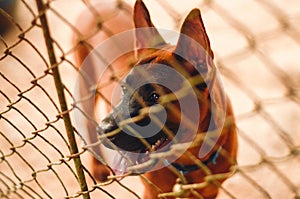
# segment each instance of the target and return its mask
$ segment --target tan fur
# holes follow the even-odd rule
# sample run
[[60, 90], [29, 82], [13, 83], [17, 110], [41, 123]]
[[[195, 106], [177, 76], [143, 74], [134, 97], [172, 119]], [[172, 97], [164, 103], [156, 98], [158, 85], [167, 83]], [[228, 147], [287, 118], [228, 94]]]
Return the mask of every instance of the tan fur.
[[[233, 113], [229, 99], [227, 99], [227, 104], [226, 123], [222, 131], [220, 138], [212, 151], [206, 156], [199, 160], [205, 162], [221, 145], [222, 148], [216, 164], [208, 163], [208, 167], [212, 174], [223, 173], [227, 173], [236, 164], [237, 142], [236, 130]], [[192, 36], [197, 35], [194, 39], [198, 41], [205, 49], [212, 59], [213, 54], [201, 17], [194, 14], [198, 12], [193, 11], [187, 18], [182, 28], [181, 32]], [[158, 59], [167, 60], [173, 64], [174, 56], [170, 53], [152, 50], [141, 50], [138, 54], [138, 60], [135, 56], [134, 52], [130, 53], [113, 63], [113, 68], [117, 71], [123, 70], [129, 71], [133, 62], [140, 60], [154, 53], [160, 54]], [[167, 167], [166, 167], [143, 175], [154, 184], [163, 192], [170, 192], [176, 182], [177, 176]], [[133, 28], [131, 20], [128, 14], [124, 13], [103, 24], [110, 28], [113, 34], [115, 34]], [[135, 6], [134, 20], [136, 27], [154, 27], [152, 23], [148, 12], [143, 2], [138, 0]], [[87, 35], [96, 29], [96, 19], [89, 14], [85, 13], [80, 18], [77, 26], [83, 35]], [[95, 178], [100, 181], [104, 181], [110, 173], [109, 169], [93, 158], [91, 169]], [[204, 100], [199, 107], [201, 113], [199, 133], [208, 127], [208, 118], [210, 118], [210, 111], [207, 104]], [[196, 191], [206, 199], [215, 198], [218, 193], [218, 183], [214, 182], [204, 188]], [[196, 164], [190, 157], [191, 153], [197, 158], [200, 145], [191, 148], [180, 157], [176, 162], [185, 165]], [[75, 55], [77, 66], [80, 66], [91, 50], [88, 46], [81, 43], [77, 49]], [[200, 169], [189, 173], [185, 176], [188, 184], [204, 182], [205, 172]], [[147, 182], [143, 180], [145, 187], [144, 199], [155, 199], [160, 192]], [[94, 47], [109, 36], [107, 36], [101, 32], [86, 41]], [[115, 7], [110, 6], [106, 8], [99, 5], [98, 13], [102, 16], [108, 15], [115, 12]], [[146, 47], [147, 43], [143, 38], [145, 35], [141, 34], [137, 34], [138, 39], [137, 46], [141, 48]], [[117, 84], [113, 84], [106, 89], [101, 90], [103, 95], [110, 99], [112, 95], [111, 90]], [[92, 127], [87, 127], [91, 137], [90, 138], [92, 142], [96, 142], [95, 131]], [[94, 111], [87, 102], [84, 108], [90, 115], [95, 115]], [[174, 51], [184, 50], [189, 51], [189, 47], [183, 46], [188, 49], [180, 49], [181, 42], [180, 38], [176, 49], [174, 46]], [[107, 114], [110, 110], [110, 106], [106, 105], [103, 111]], [[76, 45], [81, 38], [77, 36], [75, 38]], [[207, 89], [202, 95], [208, 97]], [[97, 103], [104, 99], [96, 98]], [[196, 51], [191, 56], [198, 56]], [[225, 179], [217, 181], [221, 184]], [[83, 97], [86, 92], [81, 90]], [[197, 198], [190, 194], [190, 198]], [[161, 37], [157, 41], [162, 42]], [[199, 25], [199, 29], [194, 27]], [[217, 85], [216, 89], [220, 89]]]

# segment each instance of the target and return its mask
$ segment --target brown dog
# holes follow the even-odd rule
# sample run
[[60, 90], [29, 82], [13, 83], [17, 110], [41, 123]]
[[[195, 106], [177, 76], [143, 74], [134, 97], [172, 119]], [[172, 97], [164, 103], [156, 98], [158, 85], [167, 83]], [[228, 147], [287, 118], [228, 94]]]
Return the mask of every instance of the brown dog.
[[[213, 198], [217, 196], [219, 186], [228, 176], [236, 162], [237, 143], [236, 132], [232, 109], [229, 101], [221, 88], [213, 63], [213, 53], [211, 49], [209, 40], [198, 9], [192, 10], [186, 18], [182, 26], [177, 45], [173, 46], [166, 44], [162, 37], [152, 24], [148, 11], [143, 2], [138, 0], [134, 8], [134, 20], [136, 37], [137, 51], [127, 53], [116, 60], [111, 66], [115, 71], [130, 71], [125, 77], [122, 84], [123, 95], [118, 105], [112, 108], [107, 105], [102, 106], [106, 113], [111, 112], [99, 123], [98, 132], [102, 142], [106, 147], [123, 151], [116, 159], [117, 166], [113, 165], [115, 172], [133, 172], [143, 173], [147, 180], [143, 180], [145, 187], [144, 198], [149, 199], [161, 197], [172, 198], [176, 197], [187, 198]], [[103, 182], [111, 172], [103, 165], [94, 159], [93, 172], [95, 177]], [[90, 52], [85, 46], [81, 46], [76, 53], [79, 66]], [[109, 99], [112, 95], [112, 88], [117, 84], [116, 82], [108, 87], [100, 89], [101, 94]], [[91, 117], [94, 113], [91, 101], [86, 100], [83, 105], [83, 109]], [[192, 104], [191, 94], [182, 88], [187, 82], [192, 85], [190, 91], [195, 93], [197, 104]], [[87, 124], [91, 142], [97, 142], [95, 127]], [[153, 126], [144, 131], [145, 127], [149, 126], [152, 120], [160, 119], [162, 112], [165, 118], [162, 125], [159, 121]], [[126, 19], [121, 17], [118, 24], [120, 28], [113, 33], [122, 32], [122, 25], [126, 24]], [[88, 94], [83, 85], [80, 89], [82, 97]], [[104, 75], [104, 79], [109, 79], [111, 74], [107, 71]], [[186, 106], [180, 103], [186, 98]], [[98, 96], [95, 101], [105, 100]], [[172, 155], [166, 155], [168, 151], [172, 151]], [[185, 150], [179, 149], [188, 144]], [[130, 128], [134, 133], [125, 131]], [[156, 133], [150, 131], [159, 128]], [[171, 71], [176, 71], [178, 75], [172, 73]], [[169, 156], [175, 156], [171, 161]], [[181, 122], [184, 127], [181, 131]], [[131, 117], [132, 121], [127, 122]]]

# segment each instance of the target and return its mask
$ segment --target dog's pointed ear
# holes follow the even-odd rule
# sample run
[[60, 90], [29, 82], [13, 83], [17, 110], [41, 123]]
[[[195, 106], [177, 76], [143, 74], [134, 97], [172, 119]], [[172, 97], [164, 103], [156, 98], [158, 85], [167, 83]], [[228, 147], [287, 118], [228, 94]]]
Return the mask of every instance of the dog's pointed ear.
[[202, 62], [204, 61], [205, 56], [203, 55], [206, 50], [207, 55], [209, 55], [211, 59], [212, 60], [214, 56], [213, 51], [211, 50], [209, 38], [208, 38], [202, 19], [201, 14], [199, 9], [193, 9], [188, 15], [185, 20], [181, 28], [179, 39], [175, 50], [175, 54], [179, 55], [192, 63], [197, 65]]
[[148, 10], [142, 0], [137, 0], [134, 7], [134, 22], [136, 30], [135, 32], [136, 36], [136, 47], [139, 48], [151, 48], [166, 44], [166, 43], [162, 37], [154, 26], [151, 20]]

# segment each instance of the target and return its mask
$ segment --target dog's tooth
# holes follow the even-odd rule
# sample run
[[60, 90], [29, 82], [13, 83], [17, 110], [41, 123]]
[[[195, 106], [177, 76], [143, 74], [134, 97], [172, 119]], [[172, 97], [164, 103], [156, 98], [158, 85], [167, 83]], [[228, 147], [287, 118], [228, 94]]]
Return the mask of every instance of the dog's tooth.
[[155, 144], [157, 146], [159, 146], [161, 143], [160, 139], [159, 141], [158, 139]]
[[154, 145], [152, 145], [151, 148], [152, 150], [156, 150], [156, 146]]

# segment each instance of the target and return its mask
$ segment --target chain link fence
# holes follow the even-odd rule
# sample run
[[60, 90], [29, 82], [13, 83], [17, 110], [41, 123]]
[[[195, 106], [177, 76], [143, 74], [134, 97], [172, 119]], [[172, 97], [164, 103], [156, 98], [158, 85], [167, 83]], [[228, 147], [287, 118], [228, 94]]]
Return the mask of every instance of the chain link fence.
[[[143, 187], [138, 177], [127, 176], [121, 182], [105, 183], [98, 183], [90, 172], [91, 158], [90, 148], [73, 118], [73, 112], [79, 109], [73, 93], [79, 72], [74, 60], [74, 53], [82, 43], [91, 50], [94, 46], [90, 42], [95, 35], [102, 34], [111, 35], [112, 29], [101, 24], [120, 13], [131, 18], [132, 13], [127, 8], [132, 6], [134, 1], [116, 1], [114, 4], [115, 14], [102, 16], [98, 13], [95, 5], [107, 5], [102, 1], [75, 0], [71, 1], [63, 0], [21, 0], [17, 1], [0, 1], [0, 25], [1, 29], [0, 46], [0, 192], [0, 198], [142, 198]], [[300, 124], [300, 70], [298, 64], [300, 53], [300, 2], [296, 0], [282, 1], [236, 1], [226, 2], [217, 0], [189, 1], [150, 1], [145, 1], [157, 27], [178, 30], [186, 14], [194, 7], [200, 8], [216, 57], [215, 62], [221, 73], [225, 89], [231, 99], [237, 121], [239, 141], [238, 167], [234, 175], [223, 183], [218, 198], [300, 198]], [[95, 26], [88, 32], [82, 32], [76, 25], [81, 12], [88, 13], [96, 19]], [[79, 43], [73, 40], [74, 35], [80, 39]]]

